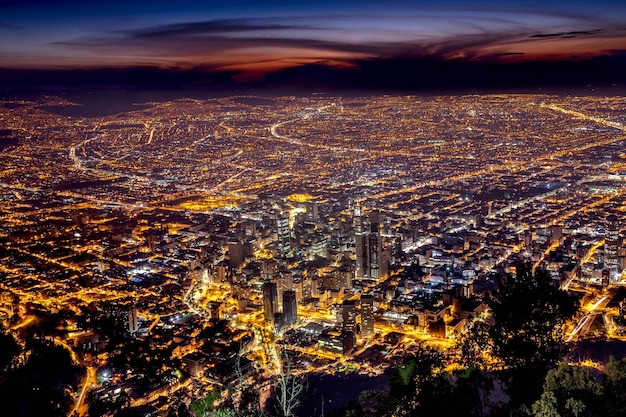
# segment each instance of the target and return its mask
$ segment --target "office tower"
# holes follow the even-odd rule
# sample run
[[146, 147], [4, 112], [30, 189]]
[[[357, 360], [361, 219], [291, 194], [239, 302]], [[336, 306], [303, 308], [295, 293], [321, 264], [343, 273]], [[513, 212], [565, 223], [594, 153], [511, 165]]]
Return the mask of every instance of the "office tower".
[[263, 284], [263, 296], [264, 316], [265, 320], [269, 322], [274, 320], [275, 313], [278, 313], [277, 287], [276, 283], [268, 282]]
[[530, 229], [524, 232], [524, 245], [527, 250], [529, 250], [534, 240], [534, 233]]
[[489, 202], [484, 202], [481, 207], [481, 214], [483, 217], [487, 217], [491, 215], [492, 213], [492, 208], [493, 202], [491, 201], [487, 201]]
[[278, 272], [278, 264], [275, 260], [271, 259], [269, 260], [265, 260], [261, 261], [261, 278], [266, 281], [272, 281]]
[[361, 332], [363, 337], [368, 337], [374, 335], [374, 327], [373, 304], [373, 296], [369, 294], [365, 294], [361, 296], [360, 304], [361, 324]]
[[296, 295], [295, 291], [291, 290], [287, 290], [283, 292], [282, 300], [283, 304], [283, 318], [285, 324], [292, 324], [296, 323], [297, 319], [297, 310]]
[[372, 211], [369, 215], [367, 221], [363, 218], [359, 209], [356, 209], [354, 219], [356, 262], [356, 270], [355, 275], [357, 279], [369, 279], [378, 280], [387, 276], [388, 272], [389, 253], [383, 252], [382, 238], [380, 232], [380, 213], [377, 211]]
[[356, 303], [354, 300], [345, 300], [342, 305], [342, 311], [343, 329], [356, 335], [357, 314]]
[[133, 335], [138, 331], [138, 319], [137, 310], [133, 305], [128, 311], [128, 315], [127, 328], [130, 334]]
[[359, 208], [356, 208], [354, 214], [354, 225], [355, 241], [356, 263], [356, 268], [355, 275], [357, 279], [362, 279], [367, 276], [366, 271], [367, 256], [366, 247], [366, 237], [364, 221]]
[[221, 283], [227, 282], [226, 281], [226, 267], [224, 264], [220, 264], [216, 266], [215, 271], [215, 278], [216, 282]]
[[[287, 271], [282, 271], [275, 274], [276, 279], [274, 280], [277, 284], [277, 296], [280, 303], [282, 303], [283, 299], [283, 295], [285, 291], [293, 290], [293, 276], [291, 272]], [[282, 307], [284, 312], [284, 304]]]
[[286, 257], [289, 253], [291, 249], [290, 244], [291, 237], [291, 233], [289, 225], [289, 217], [282, 214], [278, 214], [276, 218], [277, 244], [278, 254], [282, 257]]
[[305, 299], [317, 298], [320, 296], [319, 291], [319, 283], [317, 275], [308, 275], [303, 282], [303, 289], [302, 298]]
[[367, 260], [366, 269], [368, 272], [368, 276], [373, 279], [379, 279], [381, 276], [381, 270], [380, 272], [381, 264], [381, 250], [382, 252], [381, 238], [379, 234], [372, 231], [372, 233], [367, 236]]
[[619, 235], [619, 221], [616, 215], [611, 215], [607, 217], [605, 240], [605, 268], [609, 269], [610, 276], [613, 281], [617, 280], [619, 273], [619, 258], [618, 260], [620, 242]]
[[332, 279], [333, 283], [332, 288], [339, 289], [352, 289], [352, 278], [353, 274], [350, 268], [345, 266], [341, 267], [336, 269], [332, 273]]

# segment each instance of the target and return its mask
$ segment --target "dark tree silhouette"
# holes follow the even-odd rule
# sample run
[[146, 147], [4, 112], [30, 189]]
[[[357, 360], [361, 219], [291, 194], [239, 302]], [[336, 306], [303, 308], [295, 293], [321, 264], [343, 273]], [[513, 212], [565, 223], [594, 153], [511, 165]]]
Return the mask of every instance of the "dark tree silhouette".
[[6, 368], [10, 365], [16, 355], [20, 353], [21, 349], [19, 345], [11, 334], [7, 333], [2, 329], [0, 329], [0, 376]]
[[389, 397], [394, 407], [392, 415], [408, 415], [431, 416], [440, 415], [441, 410], [451, 405], [449, 401], [451, 397], [451, 386], [448, 376], [444, 371], [444, 357], [442, 353], [432, 348], [426, 348], [409, 357], [405, 358], [402, 365], [396, 367], [390, 381]]
[[606, 372], [603, 382], [604, 392], [604, 406], [603, 415], [609, 417], [626, 416], [626, 358], [618, 360], [611, 356], [605, 368]]
[[584, 368], [576, 366], [571, 366], [566, 363], [561, 363], [558, 367], [550, 370], [546, 376], [543, 395], [532, 405], [533, 414], [542, 416], [559, 415], [564, 417], [597, 416], [604, 414], [598, 414], [602, 391], [602, 385], [594, 380]]
[[69, 394], [76, 389], [83, 371], [79, 366], [74, 365], [68, 352], [64, 349], [49, 343], [37, 340], [29, 340], [26, 345], [27, 356], [25, 362], [10, 370], [0, 382], [0, 396], [3, 400], [3, 406], [2, 415], [13, 416], [67, 416], [73, 401]]
[[534, 274], [530, 264], [519, 265], [515, 278], [509, 276], [498, 281], [498, 288], [486, 299], [493, 315], [494, 325], [487, 330], [495, 357], [499, 358], [507, 367], [515, 369], [529, 366], [544, 369], [559, 362], [564, 353], [563, 338], [563, 325], [578, 311], [578, 301], [552, 284], [549, 273], [542, 269], [537, 269]]
[[553, 285], [549, 273], [541, 268], [534, 271], [530, 263], [518, 266], [516, 276], [498, 277], [498, 287], [485, 299], [492, 313], [493, 325], [477, 322], [464, 342], [461, 348], [462, 355], [469, 366], [485, 367], [483, 360], [485, 351], [491, 358], [491, 364], [495, 363], [505, 369], [504, 375], [508, 381], [507, 389], [514, 407], [534, 401], [539, 397], [543, 380], [547, 371], [561, 360], [565, 352], [563, 340], [565, 323], [578, 312], [579, 301]]

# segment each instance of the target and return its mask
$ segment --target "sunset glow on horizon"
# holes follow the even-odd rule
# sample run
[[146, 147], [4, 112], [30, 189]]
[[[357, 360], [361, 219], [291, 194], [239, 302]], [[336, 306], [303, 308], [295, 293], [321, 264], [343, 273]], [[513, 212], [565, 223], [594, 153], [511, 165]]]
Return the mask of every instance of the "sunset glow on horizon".
[[576, 60], [624, 53], [626, 49], [626, 28], [623, 24], [626, 13], [626, 5], [611, 1], [542, 3], [517, 1], [502, 4], [492, 1], [466, 3], [450, 1], [440, 2], [397, 2], [389, 4], [372, 1], [360, 2], [348, 1], [337, 4], [326, 2], [309, 3], [276, 1], [262, 5], [249, 1], [232, 2], [228, 6], [191, 1], [150, 3], [138, 0], [129, 5], [116, 1], [91, 7], [72, 0], [61, 1], [53, 7], [36, 1], [10, 2], [2, 7], [0, 22], [2, 68], [53, 69], [147, 67], [181, 70], [199, 68], [209, 72], [234, 72], [236, 77], [246, 79], [288, 68], [317, 63], [337, 67], [351, 67], [363, 60], [383, 60], [405, 58], [499, 62], [550, 60]]

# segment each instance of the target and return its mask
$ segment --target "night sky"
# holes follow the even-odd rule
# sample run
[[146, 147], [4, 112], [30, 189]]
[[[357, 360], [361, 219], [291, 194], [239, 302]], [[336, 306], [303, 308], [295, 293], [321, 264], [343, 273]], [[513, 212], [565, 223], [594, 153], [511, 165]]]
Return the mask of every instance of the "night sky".
[[626, 1], [597, 0], [593, 1], [380, 1], [222, 1], [156, 0], [134, 1], [111, 0], [95, 3], [82, 0], [1, 0], [0, 8], [0, 84], [3, 88], [50, 84], [175, 85], [189, 84], [222, 86], [241, 85], [377, 88], [412, 88], [478, 86], [539, 86], [625, 83], [626, 79]]

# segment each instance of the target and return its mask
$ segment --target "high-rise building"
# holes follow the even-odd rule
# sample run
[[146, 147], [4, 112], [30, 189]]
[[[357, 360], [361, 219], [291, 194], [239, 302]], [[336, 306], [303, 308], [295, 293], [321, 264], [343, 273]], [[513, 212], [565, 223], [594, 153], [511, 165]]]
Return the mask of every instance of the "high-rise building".
[[332, 288], [339, 289], [352, 289], [352, 278], [353, 274], [349, 267], [344, 266], [334, 270], [332, 273], [333, 279], [333, 284]]
[[613, 281], [617, 280], [619, 273], [619, 249], [620, 245], [619, 228], [619, 221], [616, 215], [611, 215], [607, 217], [605, 240], [605, 267], [609, 270], [610, 276]]
[[131, 335], [133, 335], [138, 331], [139, 327], [138, 322], [138, 317], [137, 310], [134, 306], [130, 308], [129, 307], [128, 314], [127, 329]]
[[374, 327], [373, 304], [373, 296], [369, 294], [365, 294], [361, 296], [360, 304], [361, 324], [361, 333], [363, 337], [368, 337], [374, 335]]
[[282, 214], [278, 214], [276, 218], [277, 244], [278, 254], [282, 257], [286, 257], [289, 253], [291, 249], [290, 243], [291, 239], [291, 231], [289, 225], [289, 217]]
[[359, 208], [356, 208], [354, 214], [354, 220], [355, 245], [356, 259], [356, 268], [355, 275], [358, 280], [362, 279], [367, 276], [366, 269], [367, 258], [366, 245], [366, 240], [367, 236], [365, 232], [365, 224]]
[[263, 295], [264, 317], [266, 321], [270, 322], [274, 320], [275, 315], [278, 311], [277, 287], [276, 283], [268, 282], [263, 284]]
[[291, 290], [287, 290], [283, 292], [282, 300], [283, 304], [283, 319], [285, 324], [295, 324], [297, 320], [297, 310], [296, 295], [295, 291]]
[[357, 318], [358, 312], [356, 308], [356, 302], [353, 300], [345, 300], [342, 305], [342, 310], [343, 329], [356, 335], [357, 331], [356, 324], [357, 326]]
[[[280, 271], [275, 275], [276, 279], [275, 280], [277, 284], [277, 296], [280, 303], [284, 302], [283, 301], [283, 295], [285, 291], [293, 290], [293, 276], [291, 272], [287, 271]], [[284, 312], [284, 305], [282, 305], [283, 310]]]
[[371, 211], [366, 222], [359, 209], [355, 210], [354, 222], [356, 261], [356, 268], [355, 275], [357, 279], [369, 279], [378, 280], [387, 276], [388, 272], [389, 253], [383, 250], [382, 238], [380, 232], [380, 213], [377, 211]]
[[368, 271], [368, 277], [376, 280], [381, 277], [381, 253], [382, 251], [381, 238], [379, 234], [372, 231], [367, 237], [367, 263], [366, 268]]

